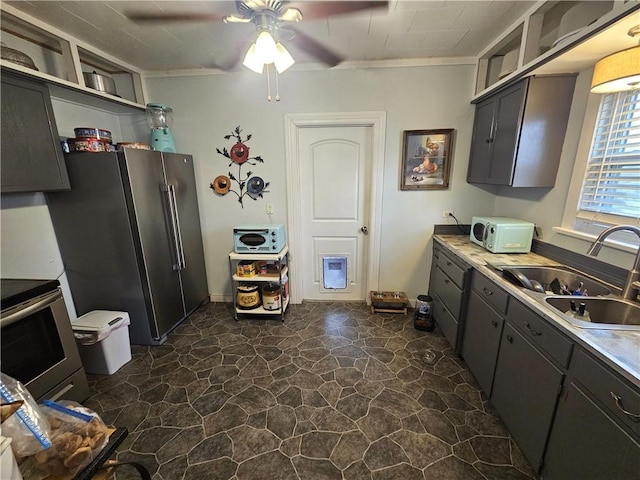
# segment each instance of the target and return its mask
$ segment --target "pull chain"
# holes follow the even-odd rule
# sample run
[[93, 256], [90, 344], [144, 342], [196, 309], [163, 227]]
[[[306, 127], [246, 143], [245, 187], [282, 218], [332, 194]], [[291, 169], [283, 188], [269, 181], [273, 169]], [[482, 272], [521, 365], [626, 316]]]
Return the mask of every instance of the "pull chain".
[[276, 95], [275, 99], [278, 103], [280, 101], [279, 90], [279, 75], [277, 69], [275, 69], [276, 85]]
[[271, 101], [271, 96], [270, 79], [270, 75], [269, 64], [266, 64], [266, 71], [267, 79], [268, 93], [267, 100], [270, 101]]

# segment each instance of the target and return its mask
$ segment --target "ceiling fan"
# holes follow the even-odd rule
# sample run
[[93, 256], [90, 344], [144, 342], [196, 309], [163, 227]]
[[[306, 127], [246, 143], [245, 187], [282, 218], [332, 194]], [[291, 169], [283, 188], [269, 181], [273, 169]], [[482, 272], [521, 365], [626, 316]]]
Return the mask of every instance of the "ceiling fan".
[[[298, 48], [330, 66], [336, 66], [345, 59], [291, 25], [304, 19], [312, 20], [388, 6], [388, 1], [379, 0], [369, 1], [317, 1], [291, 2], [284, 0], [237, 0], [235, 4], [237, 13], [225, 16], [205, 13], [163, 13], [129, 12], [126, 17], [138, 23], [165, 22], [188, 22], [221, 21], [225, 23], [254, 23], [256, 30], [254, 40], [244, 58], [244, 65], [258, 73], [262, 73], [262, 65], [274, 63], [279, 73], [294, 63], [293, 59], [280, 41], [290, 42]], [[228, 70], [237, 65], [245, 52], [237, 51], [235, 58], [221, 68]]]

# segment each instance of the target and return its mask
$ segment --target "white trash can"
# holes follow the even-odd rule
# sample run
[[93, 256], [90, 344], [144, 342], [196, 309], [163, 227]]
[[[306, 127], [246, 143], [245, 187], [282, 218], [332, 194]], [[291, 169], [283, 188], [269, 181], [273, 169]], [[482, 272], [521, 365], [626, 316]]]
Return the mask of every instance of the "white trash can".
[[12, 438], [0, 436], [0, 477], [4, 480], [21, 480], [23, 479], [11, 447]]
[[83, 365], [87, 373], [98, 374], [113, 374], [124, 365], [131, 360], [131, 348], [129, 338], [129, 331], [130, 319], [127, 312], [96, 310], [84, 315], [71, 322]]

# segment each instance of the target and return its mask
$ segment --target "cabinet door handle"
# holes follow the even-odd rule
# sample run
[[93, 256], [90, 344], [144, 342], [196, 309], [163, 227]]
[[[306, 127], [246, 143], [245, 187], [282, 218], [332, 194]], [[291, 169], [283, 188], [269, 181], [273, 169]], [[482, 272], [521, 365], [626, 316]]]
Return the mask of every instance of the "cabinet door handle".
[[489, 289], [485, 287], [483, 287], [483, 292], [487, 295], [493, 295], [493, 292]]
[[494, 142], [494, 139], [492, 138], [487, 138], [486, 140], [485, 138], [485, 143], [489, 144]]
[[498, 324], [498, 322], [494, 319], [495, 320], [491, 320], [491, 323], [493, 327], [497, 328]]
[[513, 343], [513, 337], [510, 335], [506, 335], [506, 338], [509, 343]]
[[541, 336], [542, 334], [542, 332], [531, 327], [532, 326], [528, 323], [530, 322], [525, 322], [525, 325], [531, 334], [535, 336]]
[[635, 422], [640, 422], [640, 416], [639, 414], [635, 414], [626, 410], [625, 409], [622, 404], [622, 398], [614, 393], [615, 392], [610, 392], [611, 396], [614, 398], [616, 405], [621, 411]]

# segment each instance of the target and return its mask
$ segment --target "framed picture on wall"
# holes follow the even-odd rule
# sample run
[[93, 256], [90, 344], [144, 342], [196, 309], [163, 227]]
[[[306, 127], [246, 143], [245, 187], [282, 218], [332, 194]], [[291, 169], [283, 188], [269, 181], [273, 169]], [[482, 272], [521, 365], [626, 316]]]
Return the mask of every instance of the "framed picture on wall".
[[400, 190], [416, 190], [447, 189], [449, 185], [449, 178], [452, 159], [453, 129], [437, 129], [433, 130], [414, 130], [404, 131], [400, 179]]

